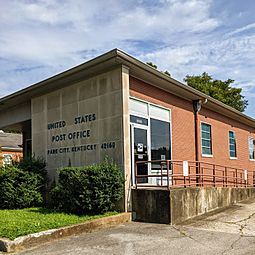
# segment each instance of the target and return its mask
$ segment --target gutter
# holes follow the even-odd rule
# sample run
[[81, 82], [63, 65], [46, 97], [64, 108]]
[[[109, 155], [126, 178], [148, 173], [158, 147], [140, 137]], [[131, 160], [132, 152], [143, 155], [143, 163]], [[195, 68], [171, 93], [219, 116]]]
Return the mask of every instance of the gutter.
[[[207, 106], [204, 107], [211, 110], [217, 112], [218, 110], [224, 115], [238, 121], [242, 123], [250, 126], [255, 129], [255, 119], [219, 101], [201, 92], [170, 77], [152, 67], [133, 57], [118, 49], [117, 48], [117, 53], [119, 61], [118, 61], [120, 64], [124, 60], [144, 70], [153, 74], [161, 79], [166, 81], [172, 84], [168, 84], [170, 85], [174, 85], [178, 88], [180, 88], [194, 95], [194, 100], [207, 100]], [[220, 108], [216, 110], [214, 109], [209, 105], [216, 106], [215, 108]], [[241, 118], [246, 120], [246, 122], [245, 122], [239, 119]], [[224, 109], [225, 113], [225, 115], [222, 111], [222, 107]], [[228, 116], [232, 114], [236, 116]], [[156, 86], [159, 87], [160, 89], [160, 86]]]

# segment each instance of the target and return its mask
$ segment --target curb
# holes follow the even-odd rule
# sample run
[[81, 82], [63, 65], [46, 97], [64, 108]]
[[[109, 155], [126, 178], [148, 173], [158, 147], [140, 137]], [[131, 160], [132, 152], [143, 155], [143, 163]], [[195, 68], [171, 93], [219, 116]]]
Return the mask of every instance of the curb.
[[83, 233], [89, 233], [96, 230], [105, 228], [127, 222], [131, 222], [131, 213], [123, 213], [111, 216], [97, 219], [78, 224], [73, 225], [55, 229], [48, 230], [24, 236], [19, 237], [13, 240], [5, 238], [0, 238], [0, 251], [9, 252], [14, 252], [25, 249], [34, 247], [35, 246], [62, 238]]

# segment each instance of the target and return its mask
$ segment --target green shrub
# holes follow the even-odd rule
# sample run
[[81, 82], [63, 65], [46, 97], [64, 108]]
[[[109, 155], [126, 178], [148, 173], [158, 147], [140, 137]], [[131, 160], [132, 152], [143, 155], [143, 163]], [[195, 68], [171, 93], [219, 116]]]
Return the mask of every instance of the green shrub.
[[51, 196], [53, 207], [70, 213], [87, 214], [99, 214], [112, 210], [116, 202], [122, 198], [123, 194], [123, 183], [124, 185], [123, 171], [114, 163], [107, 159], [104, 162], [90, 166], [80, 167], [67, 167], [59, 170], [59, 180], [57, 185], [51, 190]]
[[46, 184], [48, 180], [47, 177], [46, 163], [45, 160], [39, 157], [35, 158], [34, 156], [29, 156], [31, 157], [26, 157], [19, 162], [15, 162], [15, 164], [14, 164], [16, 167], [21, 169], [25, 171], [32, 172], [38, 174], [41, 178], [42, 184]]
[[41, 187], [41, 179], [39, 174], [31, 172], [25, 171], [14, 166], [10, 166], [6, 167], [0, 167], [0, 208], [7, 209], [13, 209], [29, 207], [41, 204], [43, 200], [40, 189]]
[[45, 196], [48, 180], [48, 177], [46, 167], [46, 163], [44, 159], [37, 157], [39, 158], [35, 158], [34, 156], [28, 156], [30, 157], [26, 157], [19, 162], [15, 162], [14, 164], [17, 168], [21, 169], [26, 172], [37, 174], [37, 182], [39, 187], [40, 185], [40, 191], [42, 194], [44, 198]]

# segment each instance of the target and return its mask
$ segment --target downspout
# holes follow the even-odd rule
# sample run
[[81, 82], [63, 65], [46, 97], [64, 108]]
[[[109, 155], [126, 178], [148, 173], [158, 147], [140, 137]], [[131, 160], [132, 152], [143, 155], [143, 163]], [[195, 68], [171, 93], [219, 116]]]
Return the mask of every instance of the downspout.
[[198, 115], [202, 107], [202, 104], [206, 104], [207, 103], [207, 99], [205, 98], [203, 102], [201, 99], [193, 100], [194, 119], [195, 137], [195, 152], [196, 170], [196, 186], [199, 186], [200, 178], [199, 173], [200, 175], [199, 159], [199, 128]]
[[198, 114], [201, 109], [202, 103], [201, 99], [197, 99], [199, 100], [193, 100], [194, 119], [195, 139], [195, 152], [196, 170], [196, 186], [199, 186], [200, 178], [199, 173], [200, 175], [199, 162], [199, 148], [198, 144], [199, 144], [198, 140], [199, 136], [198, 135], [199, 131], [198, 120]]

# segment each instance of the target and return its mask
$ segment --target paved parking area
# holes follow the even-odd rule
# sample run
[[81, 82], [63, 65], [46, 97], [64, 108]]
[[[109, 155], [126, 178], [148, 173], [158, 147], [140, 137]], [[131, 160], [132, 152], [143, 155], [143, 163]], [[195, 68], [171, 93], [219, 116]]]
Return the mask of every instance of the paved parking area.
[[255, 200], [248, 203], [240, 203], [222, 212], [203, 217], [198, 220], [189, 222], [184, 225], [173, 226], [157, 224], [140, 223], [134, 222], [121, 225], [108, 229], [102, 230], [88, 234], [84, 234], [67, 238], [40, 246], [31, 250], [15, 253], [18, 255], [45, 255], [51, 254], [57, 255], [70, 254], [68, 255], [87, 254], [105, 255], [122, 254], [131, 255], [138, 254], [145, 255], [184, 254], [239, 254], [255, 254]]

